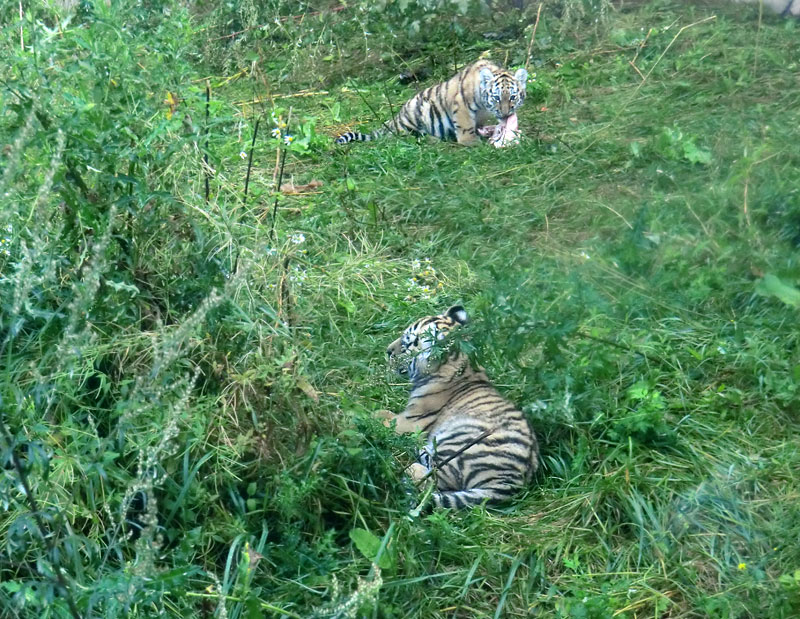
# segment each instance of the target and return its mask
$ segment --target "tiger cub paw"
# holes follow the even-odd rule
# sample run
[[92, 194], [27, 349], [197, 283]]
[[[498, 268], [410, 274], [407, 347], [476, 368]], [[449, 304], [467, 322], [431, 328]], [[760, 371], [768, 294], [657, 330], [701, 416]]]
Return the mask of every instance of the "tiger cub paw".
[[381, 409], [373, 413], [373, 416], [375, 419], [382, 420], [384, 427], [391, 427], [391, 421], [395, 418], [395, 414], [391, 411], [386, 409]]
[[429, 471], [425, 466], [420, 463], [416, 462], [408, 467], [407, 471], [410, 477], [416, 482], [418, 482], [425, 478], [428, 475]]

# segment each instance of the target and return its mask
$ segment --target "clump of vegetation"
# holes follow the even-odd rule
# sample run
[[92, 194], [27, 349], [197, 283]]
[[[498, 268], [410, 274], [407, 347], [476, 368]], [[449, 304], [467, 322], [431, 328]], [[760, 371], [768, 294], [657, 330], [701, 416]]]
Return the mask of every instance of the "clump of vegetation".
[[[751, 7], [670, 3], [545, 3], [540, 15], [533, 3], [397, 3], [386, 16], [366, 3], [232, 3], [216, 6], [159, 0], [147, 2], [68, 2], [2, 7], [0, 103], [0, 453], [0, 607], [4, 616], [74, 617], [179, 615], [228, 617], [481, 616], [635, 617], [640, 616], [795, 617], [800, 597], [798, 407], [800, 403], [800, 252], [800, 110], [797, 105], [798, 25]], [[459, 302], [474, 320], [464, 346], [529, 417], [541, 441], [542, 467], [530, 489], [508, 505], [458, 512], [416, 510], [419, 495], [402, 473], [418, 448], [414, 437], [396, 435], [371, 416], [378, 409], [402, 410], [407, 388], [384, 368], [384, 348], [409, 321]], [[537, 75], [519, 119], [524, 141], [501, 151], [400, 138], [334, 149], [331, 135], [386, 119], [418, 88], [445, 78], [484, 52], [505, 66], [529, 66]]]

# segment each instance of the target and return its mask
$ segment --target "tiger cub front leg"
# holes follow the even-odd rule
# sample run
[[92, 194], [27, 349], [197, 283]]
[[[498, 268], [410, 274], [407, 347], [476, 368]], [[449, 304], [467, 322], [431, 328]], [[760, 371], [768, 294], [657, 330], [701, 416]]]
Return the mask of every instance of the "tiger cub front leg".
[[464, 107], [458, 110], [455, 114], [454, 125], [456, 135], [456, 139], [459, 144], [468, 146], [476, 144], [481, 141], [476, 134], [476, 125], [475, 120], [469, 110]]
[[382, 421], [383, 425], [386, 427], [391, 427], [391, 421], [397, 417], [392, 411], [385, 409], [381, 409], [373, 413], [374, 418]]
[[382, 420], [384, 427], [390, 427], [393, 420], [395, 423], [395, 431], [399, 434], [412, 433], [424, 429], [422, 424], [407, 417], [405, 413], [397, 415], [388, 410], [382, 409], [372, 414], [377, 419]]

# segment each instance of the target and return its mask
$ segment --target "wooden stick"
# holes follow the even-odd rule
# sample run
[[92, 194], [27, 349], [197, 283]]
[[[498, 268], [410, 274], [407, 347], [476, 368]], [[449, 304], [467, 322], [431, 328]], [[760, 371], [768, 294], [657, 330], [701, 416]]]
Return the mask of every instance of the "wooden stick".
[[532, 47], [540, 18], [540, 14], [543, 6], [541, 1], [538, 6], [536, 19], [534, 25], [534, 26], [527, 50], [525, 69], [527, 71], [529, 67], [531, 56], [532, 51]]

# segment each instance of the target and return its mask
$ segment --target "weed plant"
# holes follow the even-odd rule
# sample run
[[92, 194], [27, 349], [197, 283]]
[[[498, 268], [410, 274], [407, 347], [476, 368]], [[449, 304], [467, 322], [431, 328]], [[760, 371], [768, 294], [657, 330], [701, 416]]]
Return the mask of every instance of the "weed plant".
[[[192, 3], [155, 1], [2, 5], [0, 51], [0, 431], [0, 616], [7, 617], [730, 617], [792, 617], [800, 614], [800, 333], [797, 327], [800, 308], [800, 41], [797, 24], [749, 7], [659, 0], [649, 3], [546, 2], [532, 40], [538, 4], [402, 2], [384, 14], [368, 3]], [[416, 438], [397, 436], [370, 416], [376, 409], [402, 410], [407, 387], [384, 367], [384, 348], [410, 321], [458, 302], [473, 316], [463, 345], [530, 418], [541, 443], [542, 467], [530, 487], [508, 505], [461, 512], [414, 510], [420, 497], [401, 472], [414, 458]], [[503, 150], [399, 138], [335, 149], [331, 139], [345, 127], [375, 127], [419, 88], [445, 78], [481, 54], [537, 73], [520, 116], [523, 143]]]

